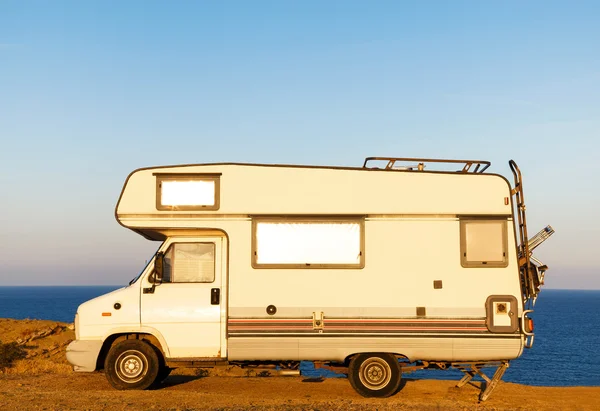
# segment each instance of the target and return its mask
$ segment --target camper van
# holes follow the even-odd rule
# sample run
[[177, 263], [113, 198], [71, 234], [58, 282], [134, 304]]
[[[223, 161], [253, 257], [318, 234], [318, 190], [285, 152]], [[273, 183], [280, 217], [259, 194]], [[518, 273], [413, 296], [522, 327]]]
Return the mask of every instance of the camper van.
[[[286, 374], [297, 374], [300, 360], [345, 373], [352, 387], [364, 397], [388, 397], [398, 391], [403, 373], [426, 368], [457, 368], [465, 372], [461, 386], [478, 374], [489, 381], [480, 398], [485, 401], [512, 361], [534, 342], [532, 313], [547, 267], [532, 256], [532, 250], [554, 232], [550, 226], [528, 239], [521, 172], [512, 160], [509, 164], [515, 180], [513, 186], [501, 175], [488, 173], [488, 161], [371, 157], [360, 167], [222, 163], [155, 167], [135, 170], [127, 177], [114, 213], [119, 224], [161, 245], [144, 269], [125, 287], [79, 305], [75, 319], [76, 340], [67, 348], [67, 358], [78, 373], [104, 369], [108, 381], [117, 389], [144, 389], [161, 383], [175, 367], [214, 367], [231, 364]], [[497, 368], [491, 379], [481, 371], [484, 367]]]

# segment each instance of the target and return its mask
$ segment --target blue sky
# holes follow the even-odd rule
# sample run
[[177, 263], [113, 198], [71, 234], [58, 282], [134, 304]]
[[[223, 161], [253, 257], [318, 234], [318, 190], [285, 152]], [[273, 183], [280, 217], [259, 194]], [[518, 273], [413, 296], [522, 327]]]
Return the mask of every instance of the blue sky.
[[547, 284], [554, 288], [600, 288], [599, 240], [600, 124], [600, 4], [593, 2], [508, 1], [502, 2], [457, 1], [397, 2], [319, 1], [105, 2], [43, 2], [1, 1], [0, 8], [0, 184], [2, 188], [0, 244], [0, 285], [123, 284], [137, 273], [157, 245], [119, 226], [112, 215], [125, 177], [134, 168], [155, 165], [228, 161], [359, 166], [367, 155], [491, 159], [492, 171], [509, 176], [507, 161], [514, 158], [523, 170], [529, 221], [532, 233], [551, 223], [558, 232], [535, 253], [551, 267]]

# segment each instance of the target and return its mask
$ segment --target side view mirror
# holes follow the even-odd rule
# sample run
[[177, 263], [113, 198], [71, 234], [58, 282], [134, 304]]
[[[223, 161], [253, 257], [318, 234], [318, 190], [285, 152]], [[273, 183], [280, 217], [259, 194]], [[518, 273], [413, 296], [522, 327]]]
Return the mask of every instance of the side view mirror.
[[142, 289], [144, 294], [154, 294], [155, 289], [157, 284], [161, 284], [163, 277], [164, 255], [163, 251], [156, 254], [154, 265], [154, 270], [148, 278], [152, 285], [151, 287]]
[[163, 274], [164, 260], [164, 252], [160, 252], [156, 254], [154, 269], [155, 274], [153, 277], [153, 282], [154, 284], [158, 284], [162, 283]]

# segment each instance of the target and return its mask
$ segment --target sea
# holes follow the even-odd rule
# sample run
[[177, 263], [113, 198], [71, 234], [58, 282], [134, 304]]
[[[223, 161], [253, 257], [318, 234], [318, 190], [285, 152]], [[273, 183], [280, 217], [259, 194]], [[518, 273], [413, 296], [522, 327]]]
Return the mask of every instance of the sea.
[[[535, 341], [532, 349], [526, 349], [521, 357], [512, 361], [503, 379], [505, 381], [535, 386], [600, 386], [600, 362], [598, 356], [600, 349], [600, 290], [542, 290], [537, 301], [533, 317], [535, 322]], [[92, 298], [120, 288], [119, 286], [47, 286], [8, 287], [0, 287], [0, 318], [53, 320], [63, 322], [72, 322], [78, 305]], [[462, 375], [461, 371], [451, 370], [423, 370], [409, 374], [406, 378], [417, 379], [460, 379]], [[315, 369], [311, 362], [302, 362], [301, 373], [308, 377], [338, 377], [333, 373]]]

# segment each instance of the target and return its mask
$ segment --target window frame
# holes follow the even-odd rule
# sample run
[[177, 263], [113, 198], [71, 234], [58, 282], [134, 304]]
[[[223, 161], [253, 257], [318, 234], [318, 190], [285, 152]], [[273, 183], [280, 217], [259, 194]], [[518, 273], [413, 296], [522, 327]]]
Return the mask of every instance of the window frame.
[[[262, 217], [252, 218], [252, 228], [251, 235], [252, 239], [251, 250], [251, 266], [255, 269], [363, 269], [365, 266], [365, 221], [364, 217], [287, 217]], [[316, 224], [325, 224], [346, 223], [359, 224], [360, 246], [360, 256], [359, 263], [356, 264], [318, 263], [257, 263], [258, 254], [257, 245], [257, 226], [261, 223], [265, 223]]]
[[[153, 174], [156, 178], [156, 209], [160, 211], [212, 211], [220, 209], [220, 181], [221, 173], [155, 173]], [[214, 182], [214, 205], [163, 205], [161, 201], [162, 193], [162, 183], [165, 181], [178, 181], [176, 180], [195, 181], [201, 181]]]
[[[504, 217], [474, 217], [460, 217], [460, 256], [461, 266], [464, 268], [506, 268], [509, 264], [508, 235], [508, 220]], [[466, 227], [469, 223], [488, 224], [501, 224], [502, 234], [503, 259], [495, 261], [473, 261], [469, 260], [466, 254], [467, 250], [466, 237], [467, 232]]]

